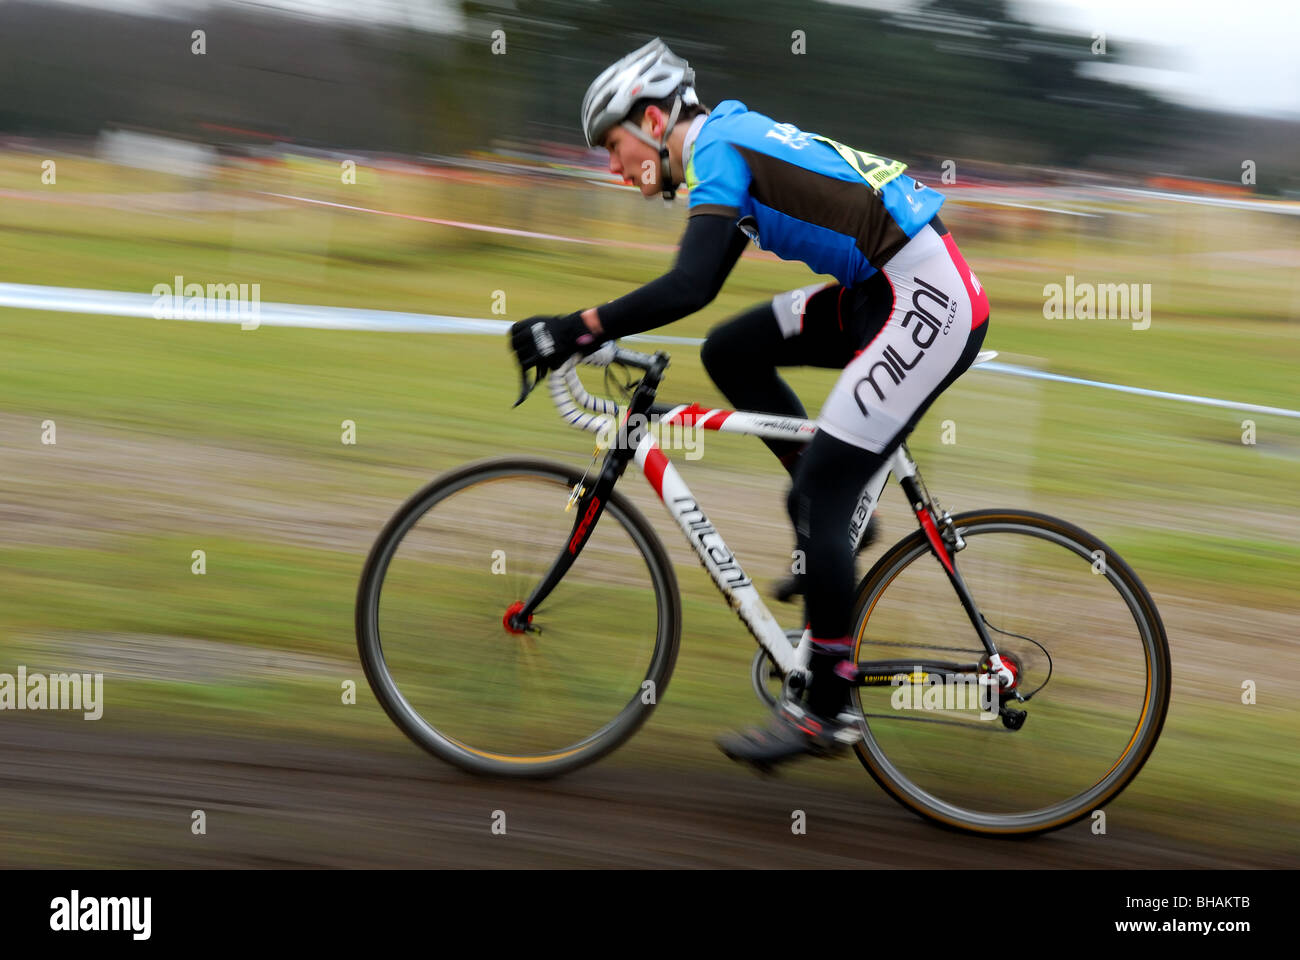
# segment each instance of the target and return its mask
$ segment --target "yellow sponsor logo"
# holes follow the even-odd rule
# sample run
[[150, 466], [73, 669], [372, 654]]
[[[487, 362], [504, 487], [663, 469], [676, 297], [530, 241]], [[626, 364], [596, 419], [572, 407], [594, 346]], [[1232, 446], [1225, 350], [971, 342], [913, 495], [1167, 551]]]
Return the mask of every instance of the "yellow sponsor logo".
[[923, 683], [929, 678], [929, 673], [921, 673], [913, 672], [911, 673], [881, 674], [865, 675], [861, 678], [865, 682], [888, 682], [892, 684], [908, 682]]

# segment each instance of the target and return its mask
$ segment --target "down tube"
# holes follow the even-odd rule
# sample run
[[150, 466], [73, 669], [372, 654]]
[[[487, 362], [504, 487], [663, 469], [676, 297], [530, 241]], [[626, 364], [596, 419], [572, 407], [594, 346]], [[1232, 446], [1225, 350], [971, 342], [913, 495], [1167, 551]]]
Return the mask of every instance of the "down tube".
[[699, 557], [701, 562], [736, 613], [784, 674], [797, 667], [795, 650], [728, 546], [709, 520], [674, 467], [649, 433], [641, 438], [636, 450], [635, 460]]

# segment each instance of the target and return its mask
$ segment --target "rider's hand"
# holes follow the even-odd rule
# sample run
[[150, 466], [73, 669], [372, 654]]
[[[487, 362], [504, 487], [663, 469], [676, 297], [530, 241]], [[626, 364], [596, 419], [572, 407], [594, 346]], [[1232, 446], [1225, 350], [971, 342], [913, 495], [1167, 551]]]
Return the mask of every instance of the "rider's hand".
[[527, 384], [526, 373], [535, 366], [537, 372], [533, 387], [547, 371], [557, 369], [575, 353], [589, 351], [599, 344], [600, 338], [591, 332], [581, 318], [581, 311], [564, 316], [535, 316], [515, 323], [510, 329], [510, 343], [525, 376], [525, 388], [518, 404], [531, 389]]
[[511, 345], [524, 369], [539, 366], [548, 370], [557, 368], [582, 347], [595, 344], [596, 338], [582, 321], [580, 311], [564, 316], [535, 316], [515, 323], [510, 329]]

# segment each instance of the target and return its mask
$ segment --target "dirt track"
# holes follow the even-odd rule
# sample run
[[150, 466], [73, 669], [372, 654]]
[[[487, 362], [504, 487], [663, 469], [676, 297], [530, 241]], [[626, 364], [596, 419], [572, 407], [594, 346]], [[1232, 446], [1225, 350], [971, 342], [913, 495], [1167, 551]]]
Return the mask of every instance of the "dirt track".
[[[842, 788], [812, 787], [798, 777], [764, 781], [742, 772], [708, 773], [630, 769], [617, 757], [549, 784], [476, 780], [425, 756], [393, 730], [393, 745], [384, 753], [314, 742], [238, 739], [218, 726], [200, 734], [144, 735], [95, 723], [9, 713], [0, 724], [0, 866], [269, 867], [990, 867], [1179, 868], [1293, 866], [1285, 852], [1238, 851], [1205, 841], [1203, 825], [1190, 821], [1181, 841], [1132, 828], [1113, 815], [1107, 836], [1093, 836], [1086, 822], [1029, 842], [990, 841], [956, 835], [926, 824], [888, 798], [850, 758]], [[361, 493], [319, 464], [84, 426], [78, 441], [45, 451], [15, 441], [31, 420], [0, 415], [0, 439], [13, 454], [6, 464], [6, 504], [0, 512], [0, 542], [96, 547], [125, 532], [162, 532], [181, 522], [193, 528], [362, 553], [395, 503]], [[1253, 612], [1202, 600], [1157, 596], [1175, 645], [1176, 696], [1211, 697], [1226, 655], [1249, 677], [1282, 669], [1293, 678], [1296, 611]], [[727, 504], [726, 514], [768, 518], [736, 529], [738, 553], [757, 557], [752, 573], [766, 578], [778, 573], [790, 538], [769, 483], [699, 467], [690, 481], [705, 502]], [[323, 495], [298, 510], [260, 478], [294, 479]], [[176, 680], [197, 679], [206, 660], [190, 656], [171, 664]], [[672, 538], [668, 540], [681, 577], [699, 575], [694, 559]], [[208, 816], [206, 837], [190, 834], [190, 812], [200, 807]], [[58, 475], [87, 481], [77, 485], [51, 484], [50, 456], [59, 456]], [[806, 811], [807, 835], [791, 833], [793, 810]], [[490, 832], [493, 810], [506, 812], [507, 835]], [[654, 510], [644, 490], [634, 498]]]
[[[410, 751], [388, 755], [290, 743], [159, 736], [107, 739], [90, 724], [24, 720], [0, 724], [0, 749], [7, 760], [0, 781], [0, 810], [8, 839], [0, 839], [0, 867], [41, 866], [368, 868], [534, 867], [1041, 868], [1187, 868], [1284, 866], [1242, 854], [1210, 850], [1112, 824], [1107, 836], [1093, 836], [1086, 822], [1028, 841], [982, 840], [930, 827], [891, 801], [863, 773], [856, 789], [812, 789], [792, 781], [628, 771], [607, 762], [549, 783], [505, 783], [475, 779]], [[39, 863], [10, 846], [18, 837], [39, 838], [45, 856]], [[207, 813], [207, 835], [192, 836], [189, 815], [198, 807]], [[506, 834], [493, 835], [490, 824], [495, 810], [506, 813]], [[805, 811], [807, 835], [791, 831], [793, 810]]]

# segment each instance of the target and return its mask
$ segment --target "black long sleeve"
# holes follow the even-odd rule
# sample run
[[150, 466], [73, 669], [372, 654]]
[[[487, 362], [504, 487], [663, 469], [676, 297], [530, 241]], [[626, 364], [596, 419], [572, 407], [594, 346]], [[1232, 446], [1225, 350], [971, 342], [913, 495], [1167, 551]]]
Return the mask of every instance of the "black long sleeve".
[[665, 325], [701, 309], [714, 299], [748, 242], [748, 237], [736, 227], [736, 218], [717, 214], [698, 214], [690, 218], [682, 239], [677, 259], [671, 271], [630, 293], [596, 308], [605, 337], [616, 338], [644, 332]]

